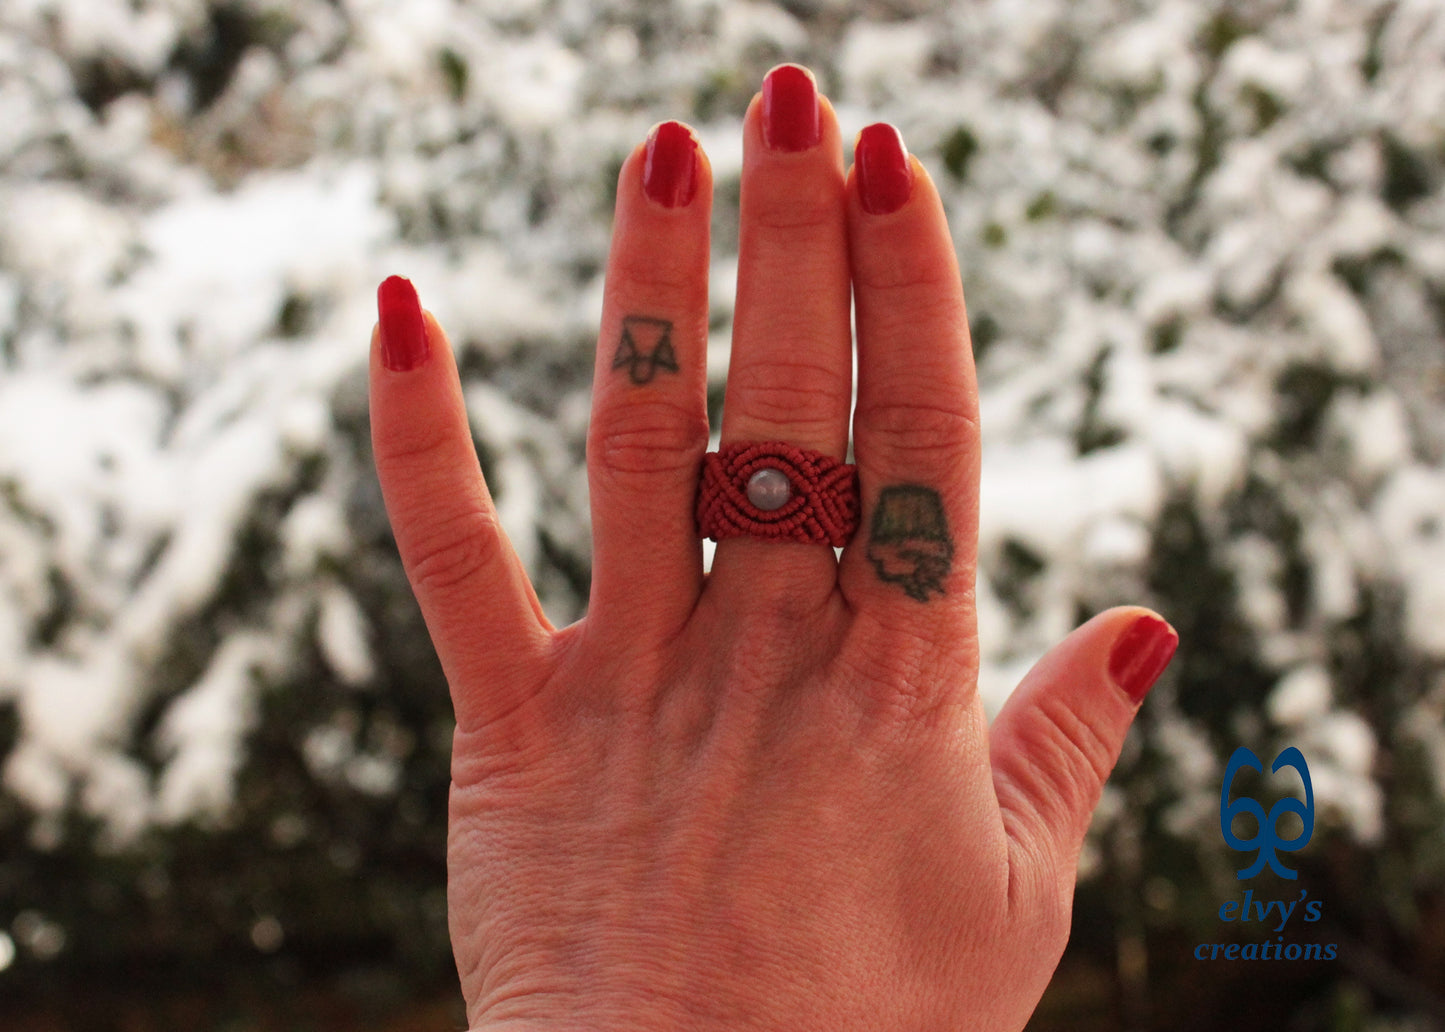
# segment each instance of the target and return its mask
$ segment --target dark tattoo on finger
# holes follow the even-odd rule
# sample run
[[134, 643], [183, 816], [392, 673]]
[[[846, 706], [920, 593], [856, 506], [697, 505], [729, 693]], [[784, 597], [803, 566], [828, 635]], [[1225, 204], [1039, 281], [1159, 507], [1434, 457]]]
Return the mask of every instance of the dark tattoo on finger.
[[866, 554], [882, 581], [899, 585], [908, 596], [920, 602], [929, 602], [930, 591], [944, 594], [944, 582], [951, 570], [954, 548], [939, 492], [919, 485], [899, 485], [884, 488], [872, 513]]
[[672, 322], [644, 316], [624, 316], [622, 324], [621, 339], [612, 363], [612, 370], [626, 369], [632, 382], [641, 386], [651, 382], [659, 369], [675, 372], [679, 370], [671, 338]]

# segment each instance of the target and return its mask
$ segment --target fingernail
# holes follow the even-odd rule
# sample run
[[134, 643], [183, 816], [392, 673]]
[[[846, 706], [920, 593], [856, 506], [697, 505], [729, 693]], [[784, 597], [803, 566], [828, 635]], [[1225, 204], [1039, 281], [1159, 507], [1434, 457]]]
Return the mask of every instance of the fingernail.
[[417, 292], [410, 281], [399, 276], [390, 276], [382, 282], [378, 289], [378, 304], [382, 361], [386, 368], [395, 371], [405, 371], [419, 367], [427, 361], [429, 354], [427, 335]]
[[695, 193], [697, 180], [697, 141], [690, 129], [681, 122], [667, 121], [654, 127], [647, 140], [643, 176], [643, 188], [647, 197], [657, 203], [670, 208], [685, 206], [691, 201]]
[[1178, 634], [1167, 622], [1154, 614], [1140, 616], [1116, 641], [1109, 656], [1108, 667], [1111, 678], [1136, 704], [1142, 701], [1167, 666], [1178, 645]]
[[762, 91], [762, 125], [764, 140], [769, 148], [782, 151], [802, 151], [817, 145], [820, 140], [819, 108], [816, 81], [810, 72], [798, 65], [784, 64], [773, 68], [764, 79]]
[[862, 129], [855, 143], [855, 161], [861, 205], [869, 214], [888, 214], [901, 208], [911, 196], [914, 178], [908, 154], [899, 131], [888, 123], [877, 123]]

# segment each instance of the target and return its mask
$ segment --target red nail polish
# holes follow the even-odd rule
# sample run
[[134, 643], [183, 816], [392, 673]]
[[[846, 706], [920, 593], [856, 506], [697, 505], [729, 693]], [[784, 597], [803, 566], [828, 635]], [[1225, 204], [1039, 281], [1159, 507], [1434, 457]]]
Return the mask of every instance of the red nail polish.
[[424, 322], [417, 292], [410, 281], [399, 276], [390, 276], [378, 287], [378, 305], [380, 329], [381, 357], [386, 368], [395, 371], [404, 371], [420, 367], [429, 358], [429, 346]]
[[688, 205], [695, 194], [697, 182], [697, 142], [690, 129], [679, 121], [662, 122], [654, 128], [647, 141], [643, 174], [643, 189], [649, 199], [664, 206], [672, 208]]
[[911, 196], [914, 178], [908, 154], [899, 131], [888, 123], [878, 123], [864, 128], [859, 134], [855, 147], [855, 161], [860, 201], [865, 211], [871, 214], [888, 214], [901, 208]]
[[1151, 614], [1139, 617], [1117, 639], [1109, 656], [1108, 667], [1110, 676], [1136, 704], [1142, 701], [1168, 664], [1178, 645], [1178, 633], [1163, 619]]
[[817, 145], [821, 137], [819, 118], [818, 92], [814, 78], [806, 69], [796, 65], [785, 64], [772, 69], [764, 79], [762, 91], [762, 125], [764, 140], [769, 148], [782, 151], [802, 151]]

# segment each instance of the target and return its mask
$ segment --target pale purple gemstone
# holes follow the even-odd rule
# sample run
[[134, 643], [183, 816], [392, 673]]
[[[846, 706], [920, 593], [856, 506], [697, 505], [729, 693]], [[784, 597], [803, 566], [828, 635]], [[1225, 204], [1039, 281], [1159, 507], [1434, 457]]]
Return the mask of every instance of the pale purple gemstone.
[[767, 468], [756, 471], [749, 479], [746, 490], [748, 500], [758, 509], [764, 511], [774, 511], [786, 504], [791, 495], [791, 487], [788, 477], [778, 469]]

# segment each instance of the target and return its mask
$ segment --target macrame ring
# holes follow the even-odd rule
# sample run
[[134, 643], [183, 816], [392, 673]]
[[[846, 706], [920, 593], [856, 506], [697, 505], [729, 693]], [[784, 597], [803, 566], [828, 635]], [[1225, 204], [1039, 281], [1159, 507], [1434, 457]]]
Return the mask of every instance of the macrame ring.
[[[728, 445], [704, 456], [695, 513], [700, 536], [718, 541], [728, 538], [748, 536], [767, 540], [845, 546], [858, 529], [861, 506], [856, 466], [842, 463], [822, 453], [781, 442], [745, 442]], [[787, 478], [787, 499], [775, 508], [760, 508], [754, 498], [772, 506], [778, 499], [776, 477], [763, 472], [773, 470]], [[752, 482], [754, 499], [748, 496]], [[753, 482], [755, 474], [765, 473]]]

